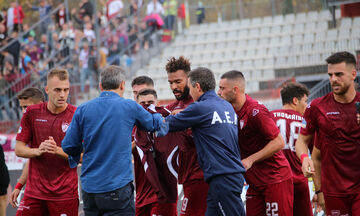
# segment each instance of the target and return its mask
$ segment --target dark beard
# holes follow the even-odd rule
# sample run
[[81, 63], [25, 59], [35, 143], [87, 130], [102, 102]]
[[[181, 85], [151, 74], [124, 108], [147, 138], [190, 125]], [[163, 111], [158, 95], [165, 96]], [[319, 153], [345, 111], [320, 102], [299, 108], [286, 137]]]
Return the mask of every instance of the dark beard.
[[180, 96], [175, 98], [177, 99], [175, 100], [181, 101], [188, 98], [189, 96], [189, 87], [187, 86], [185, 86], [184, 90]]
[[344, 87], [340, 89], [340, 91], [335, 93], [334, 91], [332, 92], [336, 95], [343, 95], [347, 93], [350, 87], [351, 86], [347, 86], [345, 85]]

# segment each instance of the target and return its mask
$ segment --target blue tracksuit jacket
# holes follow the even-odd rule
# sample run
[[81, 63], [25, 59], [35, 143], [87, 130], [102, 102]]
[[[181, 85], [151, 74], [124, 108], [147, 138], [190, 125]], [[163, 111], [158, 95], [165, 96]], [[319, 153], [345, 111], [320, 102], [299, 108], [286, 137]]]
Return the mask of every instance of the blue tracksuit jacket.
[[169, 131], [175, 131], [184, 130], [188, 128], [192, 128], [193, 135], [198, 157], [200, 167], [203, 169], [205, 181], [210, 181], [212, 177], [225, 174], [244, 173], [245, 170], [241, 162], [238, 138], [237, 116], [231, 104], [217, 96], [214, 90], [205, 92], [196, 102], [189, 105], [187, 108], [176, 115], [167, 116], [166, 121], [169, 125]]

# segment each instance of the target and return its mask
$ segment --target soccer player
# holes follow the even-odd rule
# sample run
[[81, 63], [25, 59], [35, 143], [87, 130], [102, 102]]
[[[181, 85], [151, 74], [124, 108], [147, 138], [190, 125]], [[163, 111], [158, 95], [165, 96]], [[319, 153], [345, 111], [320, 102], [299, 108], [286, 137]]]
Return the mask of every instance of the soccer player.
[[[206, 201], [208, 188], [208, 184], [204, 180], [204, 175], [198, 163], [197, 155], [195, 146], [193, 142], [185, 141], [179, 147], [179, 158], [178, 183], [183, 185], [184, 197], [181, 208], [180, 215], [201, 216], [205, 214], [206, 210]], [[182, 56], [177, 59], [173, 57], [167, 62], [166, 69], [167, 72], [169, 85], [176, 99], [176, 101], [166, 106], [174, 115], [184, 109], [191, 104], [193, 100], [189, 93], [188, 80], [188, 75], [191, 69], [190, 66], [190, 62]]]
[[102, 92], [99, 97], [82, 104], [77, 109], [62, 144], [64, 151], [69, 154], [69, 158], [70, 166], [75, 166], [80, 160], [81, 153], [83, 152], [81, 183], [84, 203], [84, 211], [86, 215], [135, 215], [134, 192], [131, 153], [131, 133], [135, 124], [147, 131], [154, 131], [160, 128], [163, 118], [158, 114], [151, 114], [133, 100], [127, 100], [122, 97], [125, 90], [125, 71], [120, 67], [112, 65], [107, 67], [101, 72], [99, 86]]
[[246, 181], [249, 185], [246, 196], [246, 213], [248, 216], [269, 215], [274, 215], [289, 216], [293, 214], [293, 190], [292, 175], [289, 163], [283, 154], [280, 150], [285, 146], [284, 141], [270, 113], [265, 106], [245, 94], [245, 78], [241, 72], [234, 70], [224, 73], [221, 77], [219, 86], [218, 95], [231, 103], [236, 111], [238, 117], [239, 143], [241, 154], [242, 162], [246, 170], [245, 177]]
[[[37, 88], [31, 87], [30, 87], [21, 91], [19, 95], [17, 97], [19, 101], [19, 103], [23, 113], [24, 113], [27, 107], [31, 105], [43, 103], [45, 101], [45, 97], [41, 90]], [[10, 196], [10, 204], [15, 208], [17, 205], [17, 198], [23, 186], [26, 182], [28, 174], [29, 165], [29, 161], [27, 161], [24, 167], [21, 175], [13, 191]]]
[[[354, 86], [354, 81], [356, 77], [356, 60], [353, 54], [346, 52], [337, 52], [327, 58], [329, 80], [331, 85], [332, 91], [325, 96], [315, 99], [308, 105], [304, 115], [304, 125], [301, 129], [299, 137], [296, 144], [296, 150], [297, 156], [302, 160], [302, 170], [305, 176], [309, 176], [314, 175], [314, 182], [319, 203], [324, 208], [325, 207], [327, 215], [360, 215], [360, 149], [359, 145], [360, 137], [360, 126], [357, 117], [356, 102], [360, 102], [360, 93], [355, 91]], [[311, 160], [308, 156], [307, 147], [315, 133], [317, 137], [316, 140], [321, 140], [321, 142], [315, 142]]]
[[[157, 197], [156, 192], [150, 182], [147, 178], [144, 169], [144, 167], [140, 158], [137, 148], [133, 147], [132, 151], [134, 159], [134, 165], [136, 193], [135, 212], [137, 216], [147, 215], [151, 216], [153, 215], [172, 216], [177, 215], [176, 203], [159, 203]], [[140, 76], [135, 78], [132, 82], [134, 97], [139, 104], [143, 106], [147, 106], [151, 104], [156, 105], [157, 103], [157, 95], [155, 90], [153, 90], [153, 82], [151, 78], [146, 76]]]
[[[226, 101], [218, 97], [214, 90], [216, 85], [214, 75], [209, 69], [200, 67], [190, 72], [188, 76], [188, 84], [191, 95], [195, 102], [191, 104], [182, 111], [175, 115], [171, 115], [166, 118], [166, 122], [168, 125], [168, 131], [180, 131], [191, 127], [200, 167], [203, 171], [205, 180], [209, 185], [207, 200], [206, 216], [219, 215], [232, 215], [236, 216], [245, 215], [243, 205], [240, 197], [244, 181], [243, 174], [245, 170], [241, 163], [238, 141], [237, 117], [231, 105]], [[166, 128], [158, 133], [161, 134], [166, 133]]]
[[66, 102], [68, 97], [70, 87], [69, 76], [68, 72], [63, 69], [53, 69], [47, 75], [47, 85], [45, 88], [49, 101], [28, 107], [23, 115], [18, 133], [16, 139], [15, 154], [20, 157], [30, 158], [29, 173], [24, 196], [17, 211], [17, 215], [63, 215], [74, 216], [78, 214], [78, 207], [79, 203], [78, 196], [78, 178], [76, 168], [70, 168], [67, 160], [68, 156], [62, 151], [61, 142], [71, 121], [76, 108]]
[[133, 79], [131, 84], [133, 92], [134, 100], [137, 101], [137, 95], [140, 90], [144, 89], [149, 88], [153, 89], [154, 87], [154, 83], [152, 79], [150, 77], [146, 76], [139, 76]]
[[307, 105], [307, 99], [309, 92], [305, 85], [297, 83], [287, 83], [281, 90], [281, 97], [283, 105], [282, 109], [271, 111], [274, 116], [276, 124], [277, 125], [284, 140], [285, 146], [283, 152], [289, 162], [293, 175], [294, 192], [293, 215], [296, 216], [313, 216], [308, 184], [308, 180], [302, 173], [300, 161], [296, 155], [295, 148], [295, 143], [298, 137], [302, 123], [302, 117]]

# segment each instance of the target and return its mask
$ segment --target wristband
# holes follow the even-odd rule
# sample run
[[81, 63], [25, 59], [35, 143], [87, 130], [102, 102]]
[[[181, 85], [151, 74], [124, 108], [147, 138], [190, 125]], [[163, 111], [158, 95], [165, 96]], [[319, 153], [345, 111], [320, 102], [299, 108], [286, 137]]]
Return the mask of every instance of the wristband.
[[320, 190], [316, 191], [315, 190], [315, 194], [318, 194], [323, 192]]
[[301, 153], [300, 161], [301, 159], [301, 164], [302, 164], [305, 157], [308, 157], [308, 154], [304, 154], [306, 153], [302, 154]]
[[15, 187], [15, 189], [17, 189], [21, 190], [23, 186], [24, 185], [18, 182], [17, 183]]

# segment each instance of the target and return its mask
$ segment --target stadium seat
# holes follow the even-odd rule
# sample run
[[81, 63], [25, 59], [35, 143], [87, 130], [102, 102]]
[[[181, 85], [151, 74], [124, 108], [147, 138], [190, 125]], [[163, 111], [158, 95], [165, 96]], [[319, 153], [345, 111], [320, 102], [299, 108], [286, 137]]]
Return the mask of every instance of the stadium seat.
[[227, 40], [236, 40], [238, 37], [238, 31], [234, 30], [233, 31], [229, 31], [227, 35]]
[[355, 27], [351, 29], [351, 33], [350, 38], [359, 38], [360, 36], [360, 26], [358, 27], [355, 28]]
[[294, 27], [290, 24], [286, 25], [284, 25], [282, 29], [282, 35], [288, 35], [292, 34], [293, 28]]
[[251, 26], [250, 21], [250, 19], [242, 19], [239, 26], [241, 29], [248, 28], [252, 27]]
[[281, 39], [281, 46], [288, 45], [290, 45], [292, 43], [291, 36], [289, 35], [285, 36], [282, 36]]
[[360, 17], [358, 16], [359, 17], [354, 17], [353, 20], [353, 28], [360, 28]]
[[286, 61], [286, 57], [277, 57], [275, 63], [275, 68], [285, 68], [287, 63]]
[[312, 11], [308, 13], [307, 16], [307, 22], [309, 23], [314, 22], [318, 20], [319, 13], [316, 11]]
[[352, 19], [350, 18], [342, 18], [340, 22], [340, 27], [341, 29], [348, 28], [346, 29], [351, 28], [352, 24]]
[[282, 15], [278, 15], [274, 17], [273, 20], [273, 25], [283, 25], [284, 21], [284, 16]]
[[270, 35], [270, 27], [262, 27], [260, 31], [260, 36], [263, 37], [269, 37]]
[[271, 35], [274, 36], [280, 36], [282, 31], [281, 30], [281, 26], [273, 26], [271, 29]]
[[261, 22], [261, 18], [259, 17], [255, 18], [254, 17], [251, 21], [251, 27], [254, 28], [260, 27], [262, 23]]
[[285, 15], [285, 16], [283, 24], [285, 25], [289, 24], [293, 24], [295, 21], [295, 14], [289, 14]]
[[271, 26], [273, 21], [273, 17], [271, 16], [266, 16], [268, 17], [264, 17], [262, 22], [262, 26], [267, 27]]
[[292, 43], [295, 44], [302, 44], [303, 42], [303, 35], [301, 34], [297, 34], [299, 35], [294, 35], [292, 38]]
[[304, 25], [305, 27], [304, 23], [297, 23], [295, 24], [294, 25], [293, 34], [300, 34], [304, 32], [305, 32]]
[[328, 31], [327, 30], [326, 40], [329, 41], [336, 41], [337, 39], [338, 32], [337, 29], [332, 29]]
[[321, 31], [325, 31], [328, 30], [328, 22], [326, 21], [320, 21], [317, 23], [316, 30], [317, 28], [317, 32]]
[[298, 23], [303, 23], [307, 22], [307, 14], [305, 13], [297, 13], [296, 15], [295, 22]]
[[305, 30], [306, 34], [308, 33], [315, 32], [317, 31], [316, 26], [316, 22], [309, 22], [305, 24]]
[[343, 28], [339, 30], [338, 40], [339, 39], [346, 39], [350, 38], [350, 30], [349, 28], [343, 29]]
[[323, 10], [319, 13], [318, 20], [323, 21], [327, 21], [331, 20], [331, 15], [329, 10]]

